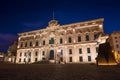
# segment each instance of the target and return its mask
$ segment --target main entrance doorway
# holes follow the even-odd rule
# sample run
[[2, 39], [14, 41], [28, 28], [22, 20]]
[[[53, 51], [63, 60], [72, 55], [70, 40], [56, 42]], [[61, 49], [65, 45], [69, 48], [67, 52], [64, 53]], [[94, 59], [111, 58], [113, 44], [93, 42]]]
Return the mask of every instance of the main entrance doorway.
[[50, 50], [50, 60], [53, 60], [54, 58], [54, 50]]

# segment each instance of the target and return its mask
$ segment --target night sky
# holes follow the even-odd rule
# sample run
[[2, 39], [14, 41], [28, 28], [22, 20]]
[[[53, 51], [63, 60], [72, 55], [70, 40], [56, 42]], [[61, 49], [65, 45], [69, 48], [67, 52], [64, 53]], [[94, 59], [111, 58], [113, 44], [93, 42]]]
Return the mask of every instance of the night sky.
[[54, 12], [56, 21], [57, 19], [61, 25], [66, 24], [72, 23], [85, 21], [100, 18], [104, 18], [104, 32], [107, 33], [111, 33], [111, 32], [120, 30], [120, 4], [119, 0], [1, 0], [0, 3], [0, 43], [0, 51], [6, 51], [9, 45], [15, 41], [16, 39], [17, 41], [17, 33], [18, 33], [35, 30], [45, 28], [48, 24], [49, 21], [52, 20], [52, 15], [54, 10]]

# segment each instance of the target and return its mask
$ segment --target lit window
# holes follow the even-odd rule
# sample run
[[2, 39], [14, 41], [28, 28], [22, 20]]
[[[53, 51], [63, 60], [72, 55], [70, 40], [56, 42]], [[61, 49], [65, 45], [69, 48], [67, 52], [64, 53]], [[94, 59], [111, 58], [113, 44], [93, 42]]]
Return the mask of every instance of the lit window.
[[87, 53], [90, 53], [90, 48], [87, 48]]
[[70, 43], [72, 42], [72, 38], [70, 36], [68, 39], [69, 44]]
[[72, 49], [69, 49], [69, 54], [72, 54]]
[[81, 42], [81, 36], [78, 36], [78, 42]]
[[88, 61], [91, 61], [91, 56], [88, 56]]
[[82, 49], [80, 47], [79, 52], [79, 54], [82, 54]]
[[79, 58], [80, 63], [81, 62], [83, 62], [83, 57], [81, 55]]
[[86, 41], [89, 41], [89, 35], [86, 35]]
[[72, 62], [72, 57], [69, 57], [69, 62]]
[[60, 39], [60, 44], [62, 44], [63, 43], [63, 39], [61, 37]]

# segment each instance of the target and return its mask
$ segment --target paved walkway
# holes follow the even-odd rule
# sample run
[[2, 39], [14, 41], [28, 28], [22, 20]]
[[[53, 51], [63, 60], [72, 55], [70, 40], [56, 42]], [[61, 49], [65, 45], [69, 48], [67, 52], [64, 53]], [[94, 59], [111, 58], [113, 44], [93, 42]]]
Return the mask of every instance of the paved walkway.
[[0, 80], [120, 80], [120, 66], [99, 66], [87, 64], [55, 64], [57, 65], [53, 64], [42, 64], [22, 65], [6, 64], [0, 64]]

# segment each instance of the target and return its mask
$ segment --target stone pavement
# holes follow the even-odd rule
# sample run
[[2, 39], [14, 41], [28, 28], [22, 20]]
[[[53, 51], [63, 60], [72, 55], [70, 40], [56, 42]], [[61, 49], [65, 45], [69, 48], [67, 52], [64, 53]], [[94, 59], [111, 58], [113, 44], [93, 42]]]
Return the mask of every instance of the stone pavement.
[[120, 66], [99, 66], [88, 64], [29, 64], [25, 65], [11, 64], [0, 64], [0, 80], [120, 80]]

